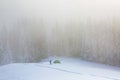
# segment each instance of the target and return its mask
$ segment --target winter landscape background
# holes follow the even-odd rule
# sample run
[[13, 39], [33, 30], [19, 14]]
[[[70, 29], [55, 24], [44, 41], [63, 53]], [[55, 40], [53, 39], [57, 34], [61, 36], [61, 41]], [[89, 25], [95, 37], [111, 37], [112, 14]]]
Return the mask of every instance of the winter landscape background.
[[0, 64], [5, 64], [17, 62], [39, 62], [40, 60], [49, 56], [62, 56], [75, 57], [95, 62], [97, 62], [118, 66], [120, 66], [120, 1], [118, 0], [0, 0]]

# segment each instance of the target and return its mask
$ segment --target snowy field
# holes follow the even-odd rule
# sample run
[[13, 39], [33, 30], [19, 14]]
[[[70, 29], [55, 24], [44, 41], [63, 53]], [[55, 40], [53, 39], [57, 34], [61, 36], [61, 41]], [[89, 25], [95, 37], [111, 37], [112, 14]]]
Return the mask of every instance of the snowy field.
[[[39, 63], [17, 63], [5, 65], [0, 67], [0, 80], [120, 80], [120, 69], [119, 67], [115, 67], [106, 65], [100, 64], [84, 61], [79, 59], [63, 58], [48, 58], [50, 59], [46, 59]], [[51, 59], [53, 61], [57, 59], [61, 61], [61, 63], [59, 64], [54, 64], [53, 62], [50, 66], [49, 60]]]

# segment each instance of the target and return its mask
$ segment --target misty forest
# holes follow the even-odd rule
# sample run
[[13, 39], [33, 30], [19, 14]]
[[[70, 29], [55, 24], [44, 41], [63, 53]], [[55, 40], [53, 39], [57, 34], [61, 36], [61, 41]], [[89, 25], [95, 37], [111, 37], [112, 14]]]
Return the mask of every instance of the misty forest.
[[48, 56], [69, 57], [78, 58], [89, 61], [94, 62], [116, 66], [120, 66], [120, 1], [118, 0], [0, 0], [0, 64], [19, 63], [38, 62], [45, 58], [50, 57]]

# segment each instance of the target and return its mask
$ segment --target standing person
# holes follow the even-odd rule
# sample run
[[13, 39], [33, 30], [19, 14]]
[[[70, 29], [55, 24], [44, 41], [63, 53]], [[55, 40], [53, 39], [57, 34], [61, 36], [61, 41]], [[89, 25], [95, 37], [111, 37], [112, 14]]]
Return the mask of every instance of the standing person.
[[52, 63], [52, 60], [49, 61], [51, 66]]

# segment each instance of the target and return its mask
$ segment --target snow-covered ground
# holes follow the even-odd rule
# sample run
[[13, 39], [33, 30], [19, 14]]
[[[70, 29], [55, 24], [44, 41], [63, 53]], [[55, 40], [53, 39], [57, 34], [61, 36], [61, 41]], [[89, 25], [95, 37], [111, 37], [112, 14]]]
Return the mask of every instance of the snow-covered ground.
[[[39, 63], [17, 63], [5, 65], [0, 67], [0, 80], [120, 80], [120, 68], [118, 67], [116, 67], [105, 65], [89, 62], [78, 59], [64, 58], [48, 58], [50, 59], [46, 59]], [[51, 59], [53, 61], [57, 59], [61, 61], [61, 64], [56, 64], [52, 63], [50, 66], [49, 60]]]

